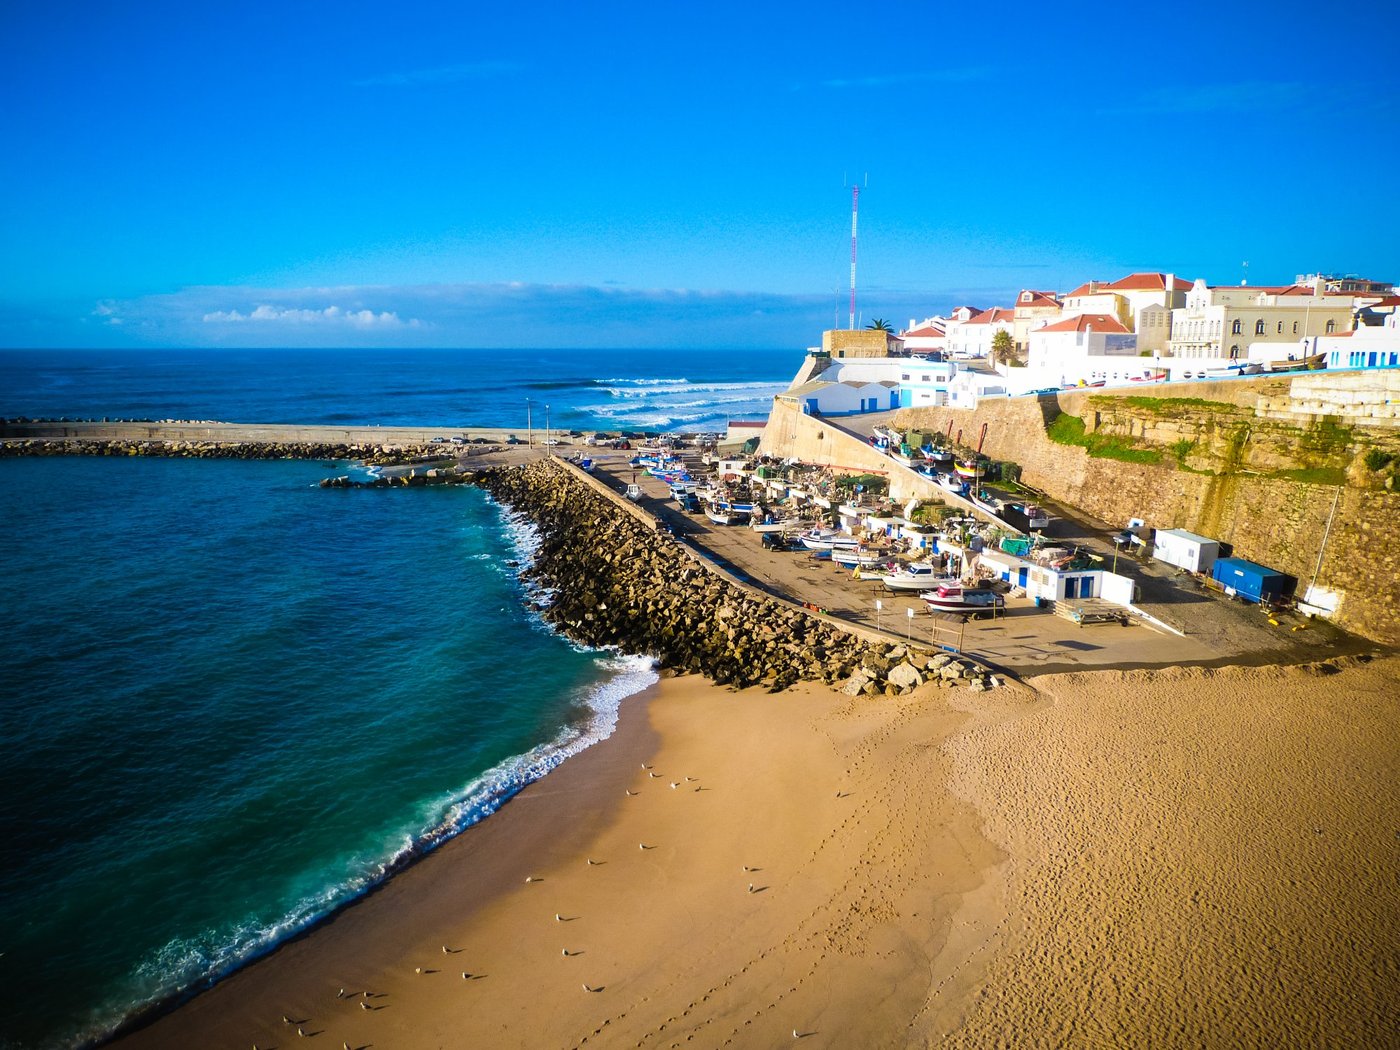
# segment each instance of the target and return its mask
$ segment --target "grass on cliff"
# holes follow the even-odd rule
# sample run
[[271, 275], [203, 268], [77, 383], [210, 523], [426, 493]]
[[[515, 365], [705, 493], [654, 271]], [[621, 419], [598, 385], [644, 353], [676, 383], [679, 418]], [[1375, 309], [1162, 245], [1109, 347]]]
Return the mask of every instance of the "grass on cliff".
[[1199, 398], [1179, 397], [1168, 397], [1158, 398], [1136, 395], [1111, 399], [1113, 404], [1124, 404], [1160, 415], [1181, 411], [1222, 411], [1239, 412], [1240, 406], [1230, 403]]
[[1091, 457], [1102, 458], [1134, 463], [1155, 465], [1161, 463], [1163, 456], [1160, 450], [1134, 447], [1130, 439], [1121, 436], [1086, 433], [1082, 418], [1061, 413], [1047, 428], [1047, 437], [1059, 444], [1083, 447]]

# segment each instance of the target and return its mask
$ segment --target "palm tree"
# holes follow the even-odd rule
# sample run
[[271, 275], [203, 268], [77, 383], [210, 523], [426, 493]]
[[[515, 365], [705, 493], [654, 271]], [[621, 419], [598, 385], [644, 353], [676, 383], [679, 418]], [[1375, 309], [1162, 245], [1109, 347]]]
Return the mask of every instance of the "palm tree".
[[891, 324], [886, 319], [876, 318], [867, 327], [868, 330], [872, 330], [889, 332], [893, 331]]

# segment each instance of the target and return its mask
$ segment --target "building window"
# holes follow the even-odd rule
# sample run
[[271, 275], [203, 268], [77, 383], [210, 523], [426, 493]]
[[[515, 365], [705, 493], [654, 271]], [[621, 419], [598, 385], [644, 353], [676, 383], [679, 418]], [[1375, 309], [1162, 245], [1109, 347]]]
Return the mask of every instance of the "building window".
[[1237, 318], [1233, 320], [1231, 334], [1236, 335], [1242, 334], [1242, 323], [1240, 319]]
[[1329, 319], [1326, 323], [1326, 334], [1333, 334], [1335, 331], [1336, 324], [1335, 320]]
[[1298, 334], [1298, 322], [1294, 321], [1293, 323], [1292, 330], [1293, 334]]
[[1256, 324], [1255, 331], [1255, 335], [1264, 335], [1266, 331], [1265, 322], [1263, 319], [1259, 319]]
[[1277, 323], [1277, 334], [1283, 334], [1284, 326], [1283, 320]]

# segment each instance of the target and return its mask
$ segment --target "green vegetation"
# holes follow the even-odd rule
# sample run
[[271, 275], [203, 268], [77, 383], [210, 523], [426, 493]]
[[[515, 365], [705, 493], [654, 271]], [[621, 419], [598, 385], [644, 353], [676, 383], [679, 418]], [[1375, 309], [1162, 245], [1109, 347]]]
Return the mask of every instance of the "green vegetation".
[[960, 512], [955, 508], [939, 502], [924, 502], [915, 507], [911, 520], [920, 524], [939, 525], [948, 518], [958, 515]]
[[1382, 470], [1396, 459], [1395, 455], [1373, 447], [1365, 454], [1364, 463], [1368, 471], [1375, 472]]
[[889, 332], [893, 331], [891, 324], [888, 320], [880, 318], [876, 318], [867, 326], [867, 330], [871, 330]]
[[1199, 398], [1179, 397], [1167, 397], [1159, 398], [1137, 395], [1132, 395], [1113, 399], [1107, 403], [1124, 404], [1160, 415], [1186, 410], [1227, 411], [1240, 411], [1239, 406], [1230, 403]]
[[1197, 442], [1189, 439], [1183, 438], [1173, 443], [1170, 447], [1170, 451], [1177, 461], [1178, 465], [1184, 468], [1186, 464], [1186, 458], [1196, 449]]
[[1279, 470], [1267, 476], [1307, 484], [1341, 486], [1346, 483], [1346, 469], [1335, 467], [1311, 467], [1306, 468]]
[[1160, 450], [1135, 447], [1129, 438], [1113, 435], [1086, 433], [1084, 423], [1081, 418], [1062, 413], [1047, 427], [1047, 435], [1053, 441], [1059, 444], [1084, 447], [1090, 456], [1143, 464], [1159, 464], [1162, 460], [1162, 454]]
[[886, 478], [873, 474], [853, 474], [841, 476], [835, 479], [835, 485], [839, 488], [846, 490], [854, 489], [855, 485], [860, 485], [865, 493], [882, 494], [888, 491], [889, 484]]

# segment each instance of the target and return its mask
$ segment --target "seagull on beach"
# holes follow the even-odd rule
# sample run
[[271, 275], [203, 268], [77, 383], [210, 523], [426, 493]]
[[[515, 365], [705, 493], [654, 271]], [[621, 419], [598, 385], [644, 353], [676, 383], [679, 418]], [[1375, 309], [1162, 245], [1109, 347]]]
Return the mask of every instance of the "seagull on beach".
[[360, 1003], [361, 1008], [367, 1011], [371, 1009], [371, 1008], [368, 1002], [362, 1000]]
[[339, 999], [344, 998], [346, 994], [346, 991], [342, 986], [337, 993], [337, 998]]
[[591, 987], [587, 984], [585, 982], [582, 986], [586, 992], [597, 992], [599, 989]]
[[297, 1033], [299, 1037], [305, 1037], [307, 1033], [306, 1033], [302, 1027], [298, 1026], [297, 1029]]
[[688, 782], [693, 782], [698, 778], [691, 777], [687, 777], [684, 779]]
[[292, 1024], [291, 1019], [287, 1016], [283, 1014], [282, 1018], [283, 1024]]
[[562, 922], [563, 920], [561, 913], [556, 913], [555, 918], [556, 922]]
[[675, 789], [679, 786], [679, 782], [671, 782], [669, 786], [673, 789]]
[[655, 779], [660, 778], [660, 774], [654, 772], [650, 772], [648, 777]]
[[754, 884], [749, 882], [748, 887], [748, 892], [753, 894], [754, 890]]

